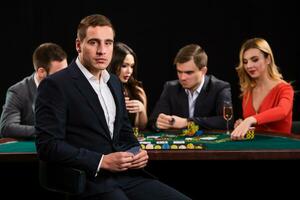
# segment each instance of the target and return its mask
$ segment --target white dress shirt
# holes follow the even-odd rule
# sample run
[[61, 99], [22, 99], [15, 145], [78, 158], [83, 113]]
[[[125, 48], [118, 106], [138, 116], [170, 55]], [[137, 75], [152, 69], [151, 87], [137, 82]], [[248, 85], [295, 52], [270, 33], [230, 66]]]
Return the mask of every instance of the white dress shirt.
[[192, 118], [194, 116], [194, 112], [196, 100], [201, 91], [202, 88], [204, 84], [205, 78], [205, 77], [204, 75], [202, 80], [201, 83], [197, 89], [192, 92], [188, 89], [185, 89], [185, 93], [186, 92], [188, 96], [189, 108], [189, 118]]
[[98, 97], [99, 101], [104, 112], [105, 117], [110, 133], [111, 138], [113, 138], [114, 122], [115, 122], [116, 112], [116, 107], [114, 99], [109, 87], [108, 87], [107, 83], [110, 77], [109, 72], [108, 74], [107, 70], [103, 70], [101, 74], [100, 80], [92, 74], [80, 63], [79, 58], [76, 59], [76, 64], [77, 64], [79, 68], [87, 79], [96, 93]]
[[[114, 99], [112, 94], [107, 84], [108, 80], [109, 80], [110, 76], [107, 70], [103, 70], [101, 74], [100, 80], [88, 71], [81, 63], [78, 57], [77, 56], [76, 63], [77, 65], [81, 71], [87, 79], [96, 93], [98, 97], [99, 101], [104, 112], [105, 117], [109, 130], [111, 138], [113, 138], [114, 122], [115, 122], [116, 112], [116, 107]], [[97, 171], [95, 175], [96, 177], [100, 171], [100, 167], [103, 160], [104, 155], [103, 154], [98, 165]]]

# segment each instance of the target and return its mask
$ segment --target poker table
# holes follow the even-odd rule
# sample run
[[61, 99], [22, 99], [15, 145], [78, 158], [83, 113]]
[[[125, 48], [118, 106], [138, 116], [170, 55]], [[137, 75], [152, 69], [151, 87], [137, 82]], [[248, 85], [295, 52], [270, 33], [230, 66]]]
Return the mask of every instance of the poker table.
[[[277, 133], [255, 133], [254, 139], [250, 140], [234, 141], [230, 140], [229, 136], [221, 131], [209, 131], [211, 132], [206, 132], [200, 136], [207, 139], [194, 140], [190, 138], [190, 139], [194, 145], [201, 145], [202, 149], [147, 149], [150, 160], [215, 160], [264, 159], [300, 159], [300, 135], [294, 135], [296, 134], [289, 135]], [[27, 162], [37, 161], [36, 151], [34, 141], [25, 141], [6, 138], [2, 138], [0, 141], [0, 162], [29, 161]], [[143, 132], [144, 137], [152, 136], [156, 137], [167, 134], [163, 132], [159, 133]], [[175, 142], [171, 140], [179, 140], [175, 137], [173, 137], [167, 142]]]

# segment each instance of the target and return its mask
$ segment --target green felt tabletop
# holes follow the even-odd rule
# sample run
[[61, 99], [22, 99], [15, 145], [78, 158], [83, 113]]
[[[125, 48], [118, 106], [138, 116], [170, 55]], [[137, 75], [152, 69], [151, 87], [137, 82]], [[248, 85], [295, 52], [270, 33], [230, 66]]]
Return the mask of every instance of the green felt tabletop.
[[[223, 133], [207, 133], [200, 136], [200, 138], [210, 136], [216, 137], [216, 139], [211, 141], [201, 140], [201, 139], [194, 144], [200, 143], [204, 145], [206, 150], [259, 150], [264, 149], [268, 150], [273, 149], [300, 149], [300, 140], [298, 139], [281, 136], [266, 135], [256, 134], [254, 140], [246, 140], [236, 141], [230, 140], [230, 136]], [[145, 137], [155, 135], [162, 135], [167, 134], [162, 132], [157, 134], [149, 133], [144, 134]], [[185, 138], [182, 136], [178, 136], [173, 138], [173, 140], [181, 140]]]
[[210, 142], [212, 143], [206, 143], [206, 146], [208, 150], [253, 150], [274, 149], [300, 149], [300, 140], [298, 139], [289, 138], [285, 137], [274, 136], [256, 135], [254, 139], [253, 140], [235, 141], [229, 140], [225, 142], [216, 143]]
[[34, 153], [36, 152], [35, 142], [33, 141], [11, 141], [6, 143], [0, 144], [0, 153], [22, 152], [23, 153], [27, 152]]
[[[212, 133], [203, 135], [199, 137], [214, 136], [218, 138], [212, 141], [204, 141], [200, 140], [196, 143], [204, 144], [206, 150], [237, 150], [235, 151], [242, 150], [260, 150], [264, 149], [268, 150], [275, 149], [279, 150], [288, 149], [300, 149], [300, 140], [298, 139], [285, 137], [281, 136], [255, 135], [255, 138], [253, 140], [233, 141], [230, 140], [228, 135], [224, 134], [216, 133]], [[0, 153], [11, 153], [24, 152], [24, 153], [28, 152], [32, 153], [36, 152], [35, 141], [11, 141], [9, 142], [0, 144]], [[144, 136], [155, 135], [160, 135], [165, 133], [160, 133], [156, 134], [152, 133], [145, 133]], [[181, 140], [183, 137], [176, 137], [177, 140]]]

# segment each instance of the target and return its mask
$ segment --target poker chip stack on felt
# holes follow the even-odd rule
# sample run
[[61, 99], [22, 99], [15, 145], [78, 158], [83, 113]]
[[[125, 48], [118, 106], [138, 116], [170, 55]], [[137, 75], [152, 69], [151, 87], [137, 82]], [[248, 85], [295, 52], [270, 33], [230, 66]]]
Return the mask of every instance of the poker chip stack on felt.
[[254, 129], [249, 129], [251, 130], [248, 130], [244, 138], [246, 140], [250, 140], [254, 139], [255, 135], [255, 133]]
[[180, 135], [185, 136], [194, 136], [197, 131], [199, 130], [199, 126], [197, 125], [193, 122], [189, 122], [187, 128], [188, 129], [183, 130], [182, 134]]

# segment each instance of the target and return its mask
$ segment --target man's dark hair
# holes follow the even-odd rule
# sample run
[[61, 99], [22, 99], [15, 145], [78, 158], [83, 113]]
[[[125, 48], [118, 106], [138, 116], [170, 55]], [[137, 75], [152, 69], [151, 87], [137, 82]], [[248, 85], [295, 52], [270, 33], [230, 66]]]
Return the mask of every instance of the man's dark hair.
[[58, 45], [54, 43], [44, 43], [42, 44], [36, 48], [33, 54], [33, 64], [36, 71], [41, 67], [48, 71], [52, 61], [58, 61], [60, 62], [67, 58], [67, 55], [65, 51]]
[[93, 15], [91, 15], [86, 17], [82, 19], [78, 26], [77, 33], [77, 38], [82, 41], [86, 36], [86, 32], [88, 28], [88, 27], [93, 26], [91, 27], [102, 26], [108, 26], [112, 28], [115, 35], [115, 32], [111, 22], [108, 18], [103, 15], [97, 14]]
[[207, 63], [208, 59], [207, 55], [203, 48], [200, 46], [196, 44], [191, 44], [186, 46], [185, 46], [179, 50], [174, 60], [174, 64], [176, 65], [178, 63], [183, 63], [193, 60], [197, 67], [200, 69], [204, 67], [207, 67]]

